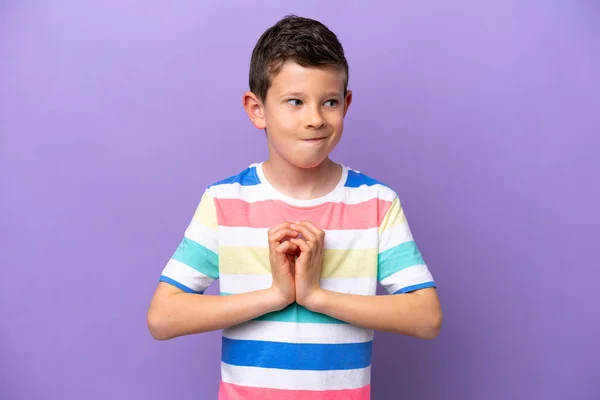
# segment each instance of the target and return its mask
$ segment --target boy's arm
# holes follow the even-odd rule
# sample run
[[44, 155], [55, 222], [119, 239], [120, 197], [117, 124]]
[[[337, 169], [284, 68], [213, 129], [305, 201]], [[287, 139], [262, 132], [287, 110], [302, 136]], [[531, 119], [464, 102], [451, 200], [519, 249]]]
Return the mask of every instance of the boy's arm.
[[258, 317], [267, 313], [277, 311], [285, 307], [288, 302], [273, 288], [246, 293], [224, 296], [187, 293], [170, 284], [163, 282], [159, 282], [150, 305], [147, 316], [148, 327], [153, 337], [159, 340], [166, 340], [185, 335], [206, 332], [226, 328]]
[[[156, 289], [147, 314], [148, 327], [153, 337], [160, 340], [165, 340], [185, 335], [222, 329], [248, 321], [268, 313], [281, 310], [293, 302], [295, 298], [293, 278], [290, 267], [290, 254], [295, 254], [297, 249], [290, 241], [281, 241], [286, 237], [292, 237], [298, 233], [289, 228], [289, 223], [283, 223], [269, 230], [269, 258], [272, 276], [272, 284], [270, 288], [246, 293], [223, 296], [214, 296], [201, 294], [218, 275], [216, 255], [198, 242], [208, 243], [209, 232], [205, 231], [204, 235], [193, 234], [203, 229], [193, 226], [188, 230], [189, 234], [199, 242], [184, 238], [174, 257], [167, 265]], [[204, 201], [199, 208], [199, 215], [205, 214], [208, 201]]]
[[386, 209], [379, 227], [378, 280], [390, 295], [380, 296], [371, 296], [341, 293], [325, 290], [320, 287], [325, 232], [307, 220], [294, 227], [301, 232], [306, 240], [292, 239], [303, 251], [304, 256], [299, 257], [296, 267], [296, 284], [297, 302], [312, 311], [318, 312], [361, 327], [409, 335], [425, 339], [435, 338], [439, 333], [442, 322], [442, 311], [433, 279], [415, 243], [398, 196], [394, 196]]
[[379, 296], [372, 296], [348, 294], [319, 289], [313, 292], [304, 302], [304, 306], [312, 311], [322, 313], [354, 325], [377, 330], [409, 335], [424, 339], [433, 339], [438, 335], [442, 322], [442, 313], [437, 293], [435, 288], [425, 288], [410, 293]]

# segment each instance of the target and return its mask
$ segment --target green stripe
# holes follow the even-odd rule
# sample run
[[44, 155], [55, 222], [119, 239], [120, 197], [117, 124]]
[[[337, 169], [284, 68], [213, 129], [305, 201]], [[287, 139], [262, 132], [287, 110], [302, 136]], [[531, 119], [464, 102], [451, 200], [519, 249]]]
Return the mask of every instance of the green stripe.
[[186, 237], [184, 237], [175, 252], [172, 258], [187, 265], [204, 274], [214, 279], [219, 278], [218, 259], [218, 255], [202, 245]]
[[379, 254], [378, 259], [378, 280], [380, 281], [397, 272], [405, 268], [416, 265], [425, 264], [421, 254], [414, 241], [410, 241], [398, 245]]
[[[255, 319], [257, 321], [291, 322], [300, 323], [333, 324], [346, 324], [346, 322], [333, 318], [324, 314], [313, 312], [294, 302], [282, 310], [266, 314]], [[227, 293], [221, 292], [220, 294], [223, 296], [231, 295], [231, 293]]]

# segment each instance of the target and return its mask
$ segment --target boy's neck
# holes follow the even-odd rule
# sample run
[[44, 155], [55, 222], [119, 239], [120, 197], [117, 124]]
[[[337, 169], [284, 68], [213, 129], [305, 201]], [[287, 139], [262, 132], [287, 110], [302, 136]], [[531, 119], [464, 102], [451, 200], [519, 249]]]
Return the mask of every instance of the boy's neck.
[[263, 173], [270, 184], [277, 190], [289, 197], [301, 200], [309, 200], [322, 197], [331, 192], [338, 184], [342, 174], [342, 167], [328, 158], [314, 168], [300, 168], [293, 165], [282, 160], [280, 161], [271, 158], [263, 163]]

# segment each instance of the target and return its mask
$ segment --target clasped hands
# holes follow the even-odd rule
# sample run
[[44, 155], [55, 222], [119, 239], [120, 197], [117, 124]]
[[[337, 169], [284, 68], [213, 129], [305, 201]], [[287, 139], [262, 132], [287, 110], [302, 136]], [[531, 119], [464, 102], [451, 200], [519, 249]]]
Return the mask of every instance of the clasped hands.
[[320, 282], [323, 261], [325, 232], [309, 221], [301, 221], [299, 222], [284, 222], [268, 230], [269, 258], [273, 280], [271, 289], [280, 296], [283, 307], [287, 306], [295, 301], [306, 308], [311, 309], [321, 289]]

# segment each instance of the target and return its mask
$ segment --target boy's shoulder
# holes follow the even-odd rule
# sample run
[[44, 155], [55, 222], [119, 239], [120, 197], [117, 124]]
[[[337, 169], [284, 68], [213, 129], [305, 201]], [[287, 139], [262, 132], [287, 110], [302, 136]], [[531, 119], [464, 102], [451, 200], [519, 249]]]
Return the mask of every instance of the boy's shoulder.
[[379, 179], [355, 169], [348, 168], [346, 181], [344, 185], [348, 193], [348, 199], [353, 203], [362, 201], [375, 200], [377, 209], [382, 207], [386, 209], [395, 201], [399, 201], [398, 194], [391, 186]]
[[388, 190], [392, 190], [389, 186], [382, 181], [353, 168], [347, 167], [347, 176], [345, 186], [350, 188], [369, 187], [376, 187], [379, 189]]
[[259, 172], [256, 168], [260, 166], [260, 163], [253, 163], [236, 173], [221, 179], [217, 180], [205, 187], [205, 191], [212, 199], [235, 199], [260, 200], [264, 195], [261, 185], [262, 181]]
[[252, 186], [260, 184], [261, 182], [257, 168], [261, 164], [257, 163], [254, 163], [235, 174], [219, 180], [207, 186], [210, 190], [222, 186], [231, 185]]

